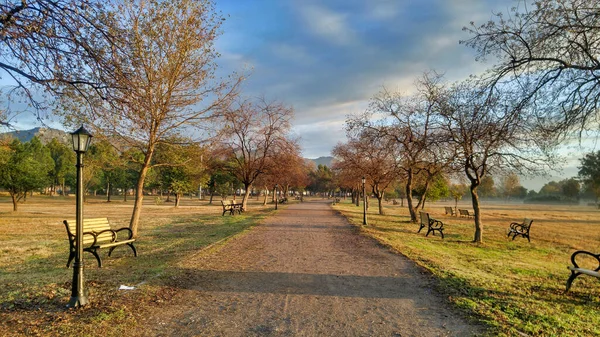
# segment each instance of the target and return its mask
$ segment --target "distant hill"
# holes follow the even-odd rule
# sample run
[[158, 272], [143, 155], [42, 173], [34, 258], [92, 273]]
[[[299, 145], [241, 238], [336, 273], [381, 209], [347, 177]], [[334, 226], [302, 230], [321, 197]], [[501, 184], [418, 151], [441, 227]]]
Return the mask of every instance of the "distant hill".
[[51, 141], [51, 139], [56, 138], [60, 141], [70, 145], [71, 141], [70, 136], [67, 132], [61, 130], [50, 128], [41, 127], [37, 127], [29, 130], [20, 130], [3, 133], [0, 133], [0, 137], [5, 138], [16, 138], [23, 142], [27, 142], [31, 140], [36, 135], [44, 145]]
[[332, 164], [332, 162], [334, 158], [330, 156], [324, 156], [326, 157], [321, 157], [314, 159], [307, 159], [310, 161], [314, 162], [316, 166], [320, 165], [324, 165], [330, 168], [331, 168]]

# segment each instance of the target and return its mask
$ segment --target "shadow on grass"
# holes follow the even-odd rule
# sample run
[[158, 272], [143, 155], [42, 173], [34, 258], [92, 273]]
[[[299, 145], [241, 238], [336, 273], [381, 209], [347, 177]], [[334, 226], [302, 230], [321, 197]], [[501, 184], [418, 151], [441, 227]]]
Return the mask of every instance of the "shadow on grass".
[[[99, 253], [103, 262], [103, 267], [98, 269], [95, 258], [91, 254], [84, 252], [84, 281], [90, 292], [90, 300], [97, 310], [109, 310], [117, 289], [121, 284], [130, 285], [140, 284], [164, 274], [172, 274], [174, 266], [185, 257], [210, 245], [239, 233], [253, 226], [272, 210], [259, 210], [230, 217], [225, 217], [210, 215], [189, 215], [173, 217], [170, 222], [150, 228], [140, 228], [140, 236], [135, 243], [139, 257], [134, 257], [130, 248], [125, 246], [115, 249], [111, 257], [107, 257], [108, 249], [101, 249]], [[21, 263], [9, 266], [0, 270], [0, 286], [4, 289], [0, 295], [0, 313], [20, 312], [22, 313], [43, 311], [47, 312], [64, 311], [70, 296], [72, 268], [65, 268], [69, 252], [66, 232], [63, 240], [54, 240], [46, 248], [51, 251], [43, 256], [32, 256]]]

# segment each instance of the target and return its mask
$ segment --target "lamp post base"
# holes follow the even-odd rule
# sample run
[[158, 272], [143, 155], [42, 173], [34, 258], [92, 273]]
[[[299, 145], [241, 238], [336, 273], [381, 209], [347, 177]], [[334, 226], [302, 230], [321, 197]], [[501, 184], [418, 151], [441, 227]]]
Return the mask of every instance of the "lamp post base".
[[78, 294], [78, 296], [72, 296], [70, 299], [69, 303], [67, 304], [67, 308], [78, 308], [86, 305], [90, 302], [88, 300], [87, 291], [84, 291], [84, 294]]

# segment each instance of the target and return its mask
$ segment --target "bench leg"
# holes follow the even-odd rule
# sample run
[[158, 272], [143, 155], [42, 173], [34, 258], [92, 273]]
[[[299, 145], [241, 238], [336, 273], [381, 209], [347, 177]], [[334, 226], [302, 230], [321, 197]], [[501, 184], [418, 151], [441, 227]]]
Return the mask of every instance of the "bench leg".
[[573, 271], [571, 271], [571, 274], [566, 283], [566, 288], [565, 293], [568, 292], [572, 284], [572, 283], [577, 276], [581, 275], [581, 273]]
[[[137, 257], [137, 253], [135, 248], [133, 244], [134, 243], [128, 243], [125, 245], [128, 245], [133, 251], [135, 257]], [[108, 256], [110, 257], [114, 249], [118, 247], [119, 246], [114, 246], [109, 249]]]
[[422, 224], [421, 224], [419, 229], [417, 233], [421, 233], [420, 232], [425, 226]]
[[97, 260], [98, 264], [98, 267], [101, 268], [102, 266], [101, 258], [100, 257], [95, 249], [91, 249], [87, 250], [84, 251], [87, 251], [94, 255]]
[[222, 215], [223, 217], [227, 211], [228, 210], [224, 209]]
[[70, 264], [74, 258], [75, 256], [75, 252], [71, 251], [69, 256], [68, 261], [66, 265], [67, 269], [70, 265]]

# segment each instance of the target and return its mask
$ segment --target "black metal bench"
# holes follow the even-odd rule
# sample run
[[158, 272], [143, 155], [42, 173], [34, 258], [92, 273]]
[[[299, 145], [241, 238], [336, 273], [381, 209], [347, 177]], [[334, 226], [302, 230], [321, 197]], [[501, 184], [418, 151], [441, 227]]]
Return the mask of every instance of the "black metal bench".
[[456, 216], [456, 212], [455, 212], [454, 208], [446, 206], [444, 207], [445, 209], [445, 214], [447, 215]]
[[[126, 227], [115, 230], [112, 230], [107, 218], [95, 218], [91, 219], [84, 219], [82, 236], [83, 244], [83, 251], [87, 251], [94, 255], [98, 263], [98, 267], [102, 267], [102, 262], [97, 251], [103, 248], [109, 248], [108, 256], [110, 256], [114, 249], [121, 245], [127, 245], [133, 250], [134, 256], [138, 257], [136, 249], [133, 244], [135, 239], [131, 238], [133, 234], [130, 228]], [[76, 253], [75, 240], [76, 242], [76, 221], [74, 220], [64, 220], [63, 222], [66, 228], [69, 240], [70, 250], [67, 266], [68, 268]]]
[[512, 234], [512, 240], [514, 240], [516, 236], [520, 236], [524, 238], [527, 238], [530, 243], [530, 228], [533, 221], [532, 219], [525, 218], [523, 222], [521, 223], [516, 222], [512, 222], [510, 225], [509, 230], [507, 237], [510, 237]]
[[463, 209], [459, 209], [459, 213], [460, 217], [464, 217], [462, 216], [469, 218], [474, 217], [474, 213], [473, 215], [469, 210]]
[[236, 204], [234, 200], [229, 200], [225, 201], [221, 200], [222, 208], [223, 206], [223, 211], [222, 216], [224, 216], [228, 211], [230, 215], [234, 215], [236, 211], [240, 214], [244, 211], [242, 203], [237, 203]]
[[[568, 269], [572, 272], [566, 283], [566, 288], [565, 292], [568, 292], [573, 282], [578, 276], [583, 274], [595, 277], [600, 279], [600, 254], [595, 254], [591, 252], [585, 251], [580, 250], [575, 252], [571, 255], [571, 261], [574, 266], [568, 266]], [[576, 257], [581, 254], [590, 256], [594, 258], [598, 265], [595, 269], [581, 268], [577, 262]]]
[[418, 231], [418, 234], [423, 228], [427, 227], [428, 229], [426, 236], [428, 236], [431, 232], [434, 236], [436, 231], [438, 231], [441, 235], [443, 240], [444, 236], [443, 231], [443, 226], [444, 226], [443, 222], [432, 218], [429, 215], [429, 213], [421, 211], [420, 214], [420, 227]]
[[281, 198], [277, 201], [281, 204], [287, 203], [288, 200], [287, 197], [282, 197], [284, 198]]

